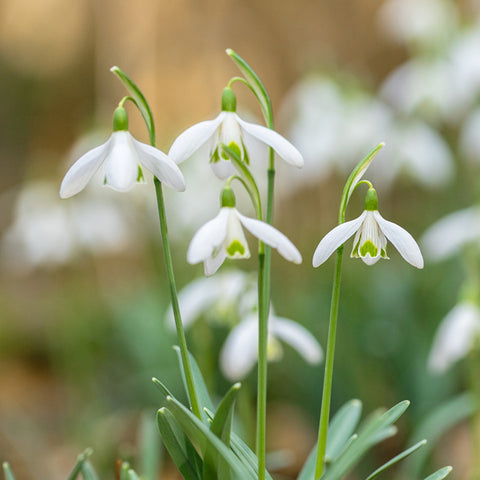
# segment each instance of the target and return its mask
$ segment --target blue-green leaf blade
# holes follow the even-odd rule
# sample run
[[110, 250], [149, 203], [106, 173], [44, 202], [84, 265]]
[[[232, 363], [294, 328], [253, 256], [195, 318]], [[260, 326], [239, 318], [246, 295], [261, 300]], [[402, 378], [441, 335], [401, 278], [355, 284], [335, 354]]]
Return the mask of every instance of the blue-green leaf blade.
[[3, 468], [5, 480], [15, 480], [14, 474], [13, 473], [8, 462], [4, 462], [3, 464]]
[[435, 472], [424, 479], [425, 480], [442, 480], [452, 471], [452, 467], [450, 466], [446, 466]]

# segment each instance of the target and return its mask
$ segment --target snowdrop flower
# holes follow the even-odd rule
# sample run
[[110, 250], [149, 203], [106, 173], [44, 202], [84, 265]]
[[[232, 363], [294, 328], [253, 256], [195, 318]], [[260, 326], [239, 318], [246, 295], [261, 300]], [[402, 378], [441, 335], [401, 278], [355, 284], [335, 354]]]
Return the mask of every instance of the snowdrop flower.
[[214, 274], [227, 258], [237, 259], [250, 257], [249, 249], [242, 226], [244, 227], [260, 240], [275, 249], [287, 260], [297, 264], [301, 263], [302, 257], [298, 250], [286, 236], [267, 223], [244, 216], [235, 208], [235, 198], [231, 187], [225, 187], [222, 192], [222, 206], [218, 215], [200, 228], [194, 236], [187, 251], [187, 261], [192, 264], [204, 262], [204, 269], [207, 276]]
[[[244, 378], [256, 363], [258, 356], [258, 319], [256, 313], [251, 312], [229, 334], [220, 354], [220, 366], [225, 376], [230, 380], [234, 381]], [[293, 347], [309, 364], [317, 364], [322, 360], [323, 352], [315, 337], [301, 325], [289, 319], [279, 317], [271, 313], [269, 320], [269, 336], [267, 348], [268, 361], [277, 361], [281, 359], [283, 352], [279, 339]]]
[[407, 262], [418, 268], [423, 268], [423, 257], [417, 244], [411, 235], [401, 227], [384, 219], [378, 211], [378, 201], [375, 189], [369, 188], [365, 202], [365, 211], [357, 218], [351, 221], [340, 224], [327, 234], [318, 245], [313, 256], [313, 266], [317, 267], [326, 261], [330, 255], [355, 233], [353, 249], [351, 253], [351, 258], [360, 258], [368, 265], [373, 265], [381, 258], [388, 259], [386, 248], [388, 238]]
[[461, 358], [467, 355], [474, 345], [476, 340], [480, 339], [480, 309], [476, 304], [470, 301], [463, 301], [455, 306], [442, 321], [435, 335], [428, 361], [428, 365], [431, 370], [436, 373], [441, 373], [445, 371], [454, 363]]
[[236, 113], [236, 98], [232, 90], [228, 87], [223, 90], [222, 101], [222, 111], [215, 119], [199, 123], [184, 131], [174, 142], [169, 152], [169, 157], [178, 164], [187, 159], [203, 146], [208, 145], [210, 163], [215, 174], [221, 179], [225, 179], [235, 173], [235, 169], [228, 157], [220, 150], [220, 144], [226, 145], [238, 153], [242, 160], [249, 164], [249, 158], [257, 154], [262, 144], [273, 148], [278, 155], [288, 163], [297, 167], [303, 167], [303, 158], [296, 148], [280, 135], [269, 128], [243, 121]]
[[124, 107], [118, 107], [115, 111], [113, 121], [113, 133], [107, 142], [91, 150], [85, 154], [69, 169], [62, 182], [60, 190], [60, 196], [65, 199], [82, 191], [100, 167], [104, 164], [104, 183], [113, 189], [122, 192], [130, 190], [136, 182], [143, 180], [142, 166], [148, 169], [161, 181], [175, 190], [183, 191], [185, 187], [183, 176], [176, 164], [165, 154], [152, 146], [139, 142], [132, 137], [128, 130], [128, 119]]
[[421, 242], [430, 259], [436, 261], [440, 261], [459, 253], [464, 246], [480, 241], [480, 207], [476, 206], [454, 212], [449, 214], [439, 220], [429, 227], [422, 237]]
[[[178, 298], [182, 314], [182, 322], [185, 328], [189, 327], [199, 318], [204, 314], [208, 314], [210, 318], [218, 319], [223, 323], [230, 323], [237, 318], [238, 305], [241, 299], [248, 291], [252, 289], [256, 292], [256, 286], [255, 282], [250, 275], [244, 272], [236, 270], [228, 270], [213, 277], [204, 278], [206, 277], [199, 278], [191, 282], [182, 289], [178, 294]], [[172, 307], [170, 306], [166, 315], [167, 324], [174, 328], [175, 324]]]

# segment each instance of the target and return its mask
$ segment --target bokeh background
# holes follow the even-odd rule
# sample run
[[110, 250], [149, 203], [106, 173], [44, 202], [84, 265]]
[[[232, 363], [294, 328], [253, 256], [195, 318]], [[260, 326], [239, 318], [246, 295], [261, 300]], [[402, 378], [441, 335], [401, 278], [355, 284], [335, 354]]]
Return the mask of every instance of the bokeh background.
[[[79, 0], [4, 0], [0, 1], [0, 380], [0, 459], [10, 461], [18, 479], [65, 478], [78, 453], [89, 445], [95, 449], [92, 461], [105, 478], [113, 478], [116, 458], [127, 458], [138, 466], [141, 415], [153, 418], [158, 397], [150, 378], [156, 375], [182, 396], [181, 380], [173, 349], [175, 338], [166, 321], [168, 295], [151, 181], [122, 196], [95, 184], [68, 202], [59, 200], [58, 189], [66, 169], [80, 155], [109, 137], [113, 110], [126, 91], [108, 69], [117, 64], [141, 87], [155, 114], [158, 147], [167, 152], [175, 137], [188, 126], [218, 114], [222, 89], [237, 70], [223, 50], [233, 48], [255, 69], [272, 97], [277, 129], [294, 143], [305, 156], [305, 169], [296, 172], [279, 163], [275, 219], [277, 227], [293, 239], [305, 258], [300, 268], [274, 256], [272, 298], [276, 312], [307, 327], [325, 346], [333, 261], [314, 271], [310, 258], [320, 238], [335, 225], [342, 187], [353, 166], [381, 140], [387, 143], [368, 172], [379, 192], [382, 215], [406, 227], [417, 239], [442, 216], [476, 204], [480, 154], [480, 5], [476, 1], [420, 0], [254, 0], [101, 1]], [[349, 479], [364, 478], [370, 468], [407, 445], [422, 421], [443, 403], [469, 390], [478, 377], [465, 358], [441, 374], [428, 367], [429, 354], [439, 322], [457, 303], [468, 273], [460, 253], [435, 263], [425, 250], [426, 268], [418, 272], [390, 248], [391, 259], [371, 267], [345, 257], [333, 400], [335, 410], [350, 398], [361, 398], [366, 413], [408, 398], [413, 404], [399, 425], [399, 434], [376, 450]], [[284, 346], [282, 359], [270, 365], [269, 447], [273, 451], [289, 451], [279, 461], [278, 478], [294, 478], [314, 442], [319, 412], [323, 366], [308, 366], [295, 350]], [[195, 230], [215, 213], [220, 185], [207, 165], [192, 161], [182, 165], [188, 186], [185, 194], [168, 194], [169, 219], [179, 287], [202, 275], [202, 267], [186, 265], [184, 253]], [[218, 355], [236, 314], [234, 307], [203, 314], [189, 330], [189, 341], [215, 395], [225, 393], [228, 383], [218, 368]], [[468, 478], [474, 453], [468, 421], [461, 421], [433, 446], [421, 474], [450, 463], [456, 468], [451, 478]], [[248, 374], [239, 421], [248, 436], [255, 392], [255, 373]], [[252, 121], [262, 122], [260, 110], [248, 90], [236, 83], [240, 115]], [[148, 141], [140, 115], [130, 108], [131, 131], [139, 140]], [[346, 216], [353, 219], [363, 208], [363, 196], [356, 192]], [[179, 478], [168, 460], [163, 461], [162, 478]], [[222, 267], [255, 270], [255, 259]], [[397, 471], [398, 478], [409, 478], [407, 472]]]

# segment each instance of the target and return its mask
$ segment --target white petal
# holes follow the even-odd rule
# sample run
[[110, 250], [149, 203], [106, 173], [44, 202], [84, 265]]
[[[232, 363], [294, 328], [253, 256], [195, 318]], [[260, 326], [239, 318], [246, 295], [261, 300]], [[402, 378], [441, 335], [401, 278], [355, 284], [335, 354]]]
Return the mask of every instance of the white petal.
[[220, 267], [223, 263], [227, 257], [225, 250], [221, 249], [216, 256], [207, 258], [204, 262], [204, 272], [206, 276], [210, 276], [214, 274]]
[[305, 328], [299, 324], [289, 319], [278, 317], [272, 317], [270, 332], [293, 347], [298, 353], [304, 357], [306, 361], [312, 364], [319, 363], [323, 357], [323, 352], [320, 345], [312, 334]]
[[391, 242], [406, 261], [417, 268], [423, 268], [424, 264], [423, 258], [419, 247], [415, 240], [408, 232], [398, 225], [392, 222], [386, 220], [380, 215], [378, 211], [374, 211], [374, 215], [382, 231], [390, 242]]
[[248, 317], [236, 326], [229, 334], [222, 348], [220, 356], [220, 362], [221, 368], [225, 376], [232, 381], [244, 378], [255, 364], [257, 359], [258, 338], [256, 314]]
[[202, 226], [195, 234], [189, 246], [187, 254], [187, 261], [192, 264], [198, 263], [207, 259], [214, 253], [223, 242], [227, 233], [227, 225], [229, 212], [227, 208], [222, 208], [217, 216]]
[[87, 152], [74, 163], [65, 176], [62, 182], [60, 190], [60, 198], [68, 198], [83, 190], [95, 173], [100, 167], [104, 160], [108, 152], [109, 145], [112, 137], [105, 143]]
[[111, 145], [105, 163], [105, 181], [108, 186], [115, 190], [122, 192], [130, 190], [134, 185], [138, 177], [138, 171], [139, 161], [138, 156], [133, 144], [133, 139], [129, 132], [125, 131], [117, 131], [112, 134], [111, 139]]
[[301, 254], [291, 241], [282, 233], [267, 223], [254, 219], [243, 216], [237, 210], [236, 214], [246, 229], [263, 242], [273, 248], [277, 249], [278, 253], [284, 257], [285, 259], [294, 263], [299, 264], [302, 262]]
[[241, 120], [237, 114], [236, 118], [242, 129], [243, 133], [246, 133], [258, 139], [273, 148], [280, 157], [288, 163], [297, 167], [302, 167], [304, 163], [303, 157], [295, 147], [283, 137], [273, 130], [263, 126], [254, 124]]
[[427, 257], [433, 260], [442, 260], [460, 252], [463, 247], [468, 244], [480, 240], [480, 209], [476, 206], [449, 214], [435, 223], [426, 231], [421, 239], [421, 243]]
[[476, 337], [480, 332], [480, 310], [474, 305], [466, 302], [458, 305], [452, 309], [442, 321], [435, 335], [428, 362], [430, 369], [435, 372], [441, 373], [447, 370], [454, 362], [467, 355], [474, 342]]
[[201, 122], [189, 128], [177, 137], [170, 149], [168, 155], [176, 164], [180, 163], [187, 159], [213, 136], [222, 122], [226, 112], [221, 112], [215, 119], [208, 121]]
[[335, 251], [359, 229], [367, 213], [365, 210], [360, 216], [353, 220], [340, 224], [332, 230], [321, 240], [316, 249], [313, 256], [313, 266], [317, 267], [326, 261], [331, 255]]
[[230, 160], [225, 160], [221, 158], [218, 161], [210, 163], [212, 169], [217, 177], [222, 180], [225, 180], [232, 175], [236, 174], [236, 169]]
[[146, 168], [163, 183], [177, 191], [185, 191], [185, 181], [182, 173], [174, 161], [170, 159], [167, 155], [156, 148], [138, 141], [132, 137], [133, 143], [137, 151], [140, 163]]

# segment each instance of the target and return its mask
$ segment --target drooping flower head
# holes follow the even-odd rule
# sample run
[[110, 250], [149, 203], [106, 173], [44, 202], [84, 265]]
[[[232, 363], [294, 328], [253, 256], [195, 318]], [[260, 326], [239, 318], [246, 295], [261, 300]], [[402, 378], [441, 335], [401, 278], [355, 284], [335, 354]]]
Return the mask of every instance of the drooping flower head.
[[387, 238], [391, 242], [407, 262], [418, 268], [423, 268], [423, 258], [417, 243], [409, 233], [401, 227], [384, 219], [378, 211], [378, 201], [375, 189], [371, 187], [368, 191], [365, 202], [365, 211], [357, 218], [351, 221], [340, 224], [327, 234], [318, 245], [313, 256], [313, 266], [317, 267], [327, 260], [331, 254], [347, 241], [355, 233], [353, 248], [351, 254], [351, 258], [360, 258], [368, 265], [373, 265], [381, 258], [388, 259], [387, 252]]
[[243, 229], [244, 227], [260, 240], [278, 251], [287, 260], [297, 264], [301, 263], [302, 258], [298, 250], [286, 236], [270, 225], [259, 220], [243, 216], [235, 207], [235, 197], [233, 191], [230, 187], [225, 187], [222, 192], [221, 199], [221, 208], [219, 214], [200, 228], [194, 236], [189, 246], [187, 254], [187, 261], [192, 264], [204, 262], [205, 275], [213, 275], [227, 258], [235, 259], [250, 258], [250, 252]]
[[139, 142], [132, 137], [128, 130], [128, 119], [126, 110], [120, 105], [115, 111], [113, 119], [113, 132], [107, 142], [87, 152], [69, 169], [62, 182], [60, 190], [60, 198], [67, 198], [81, 192], [101, 166], [104, 165], [104, 184], [115, 190], [122, 192], [130, 190], [136, 182], [144, 181], [142, 167], [146, 168], [163, 183], [178, 191], [182, 191], [186, 188], [183, 175], [175, 163], [164, 153], [152, 146]]
[[238, 153], [241, 160], [248, 164], [261, 144], [269, 146], [282, 158], [288, 163], [297, 167], [303, 167], [303, 158], [299, 151], [283, 137], [273, 130], [263, 126], [243, 121], [236, 113], [236, 98], [232, 89], [226, 86], [222, 95], [222, 111], [215, 119], [201, 122], [185, 130], [174, 142], [169, 152], [169, 157], [178, 164], [189, 158], [203, 146], [207, 146], [209, 160], [215, 175], [221, 179], [225, 179], [235, 173], [235, 168], [225, 153], [221, 151], [220, 144], [225, 145]]

